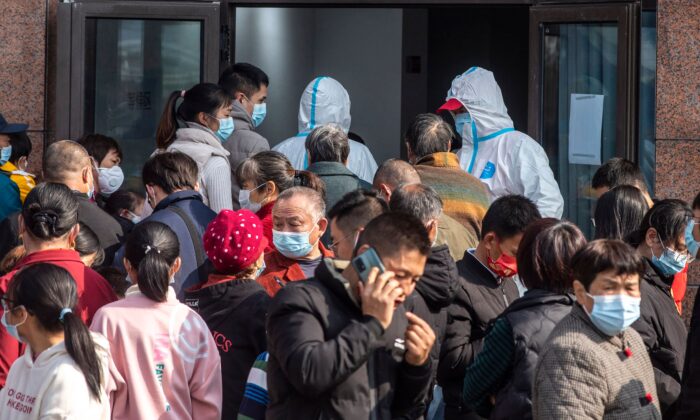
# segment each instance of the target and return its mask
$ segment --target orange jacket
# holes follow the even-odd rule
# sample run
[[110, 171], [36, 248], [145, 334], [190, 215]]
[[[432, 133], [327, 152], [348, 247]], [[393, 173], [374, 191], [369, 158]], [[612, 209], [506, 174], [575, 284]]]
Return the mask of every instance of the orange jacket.
[[[257, 279], [258, 283], [264, 287], [268, 294], [272, 297], [287, 283], [307, 279], [296, 260], [289, 259], [276, 250], [265, 254], [265, 258], [266, 268], [262, 275]], [[329, 250], [319, 240], [319, 246], [322, 258], [334, 258], [333, 252]]]

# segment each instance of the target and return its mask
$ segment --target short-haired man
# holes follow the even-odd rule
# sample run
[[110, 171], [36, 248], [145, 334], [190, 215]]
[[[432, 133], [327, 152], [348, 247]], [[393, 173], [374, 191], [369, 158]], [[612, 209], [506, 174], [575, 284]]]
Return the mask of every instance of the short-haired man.
[[[414, 184], [420, 184], [421, 180], [415, 168], [407, 162], [399, 159], [389, 159], [381, 164], [377, 170], [373, 183], [373, 186], [387, 202], [389, 202], [393, 191], [397, 188], [403, 185]], [[449, 248], [452, 258], [456, 261], [462, 258], [466, 250], [471, 248], [475, 248], [478, 243], [478, 238], [477, 234], [473, 229], [469, 230], [463, 225], [451, 217], [447, 215], [442, 211], [439, 217], [437, 226], [438, 232], [435, 245], [441, 245], [446, 244]]]
[[450, 151], [453, 132], [451, 126], [440, 117], [434, 114], [420, 114], [411, 123], [406, 131], [405, 138], [408, 151], [409, 161], [413, 163], [420, 176], [422, 183], [431, 186], [440, 196], [443, 202], [443, 211], [466, 227], [474, 237], [479, 237], [481, 226], [481, 221], [489, 205], [489, 198], [485, 185], [476, 178], [462, 170], [457, 155]]
[[334, 256], [323, 244], [320, 239], [328, 228], [328, 222], [325, 216], [325, 203], [320, 193], [310, 188], [304, 187], [293, 187], [282, 192], [278, 197], [272, 210], [273, 228], [273, 242], [276, 249], [265, 255], [266, 269], [257, 280], [266, 290], [270, 296], [274, 296], [280, 289], [289, 283], [311, 278], [322, 259]]
[[[202, 242], [202, 238], [207, 226], [215, 217], [216, 213], [203, 203], [202, 196], [197, 192], [198, 170], [196, 162], [188, 156], [180, 152], [168, 152], [155, 155], [146, 162], [142, 171], [142, 180], [146, 190], [148, 202], [155, 211], [142, 221], [158, 221], [169, 226], [176, 234], [180, 243], [181, 269], [175, 274], [173, 286], [180, 301], [185, 299], [185, 290], [206, 281], [208, 277], [208, 262]], [[116, 266], [121, 267], [124, 248], [122, 246], [115, 262]]]
[[[441, 346], [445, 336], [445, 330], [447, 322], [447, 308], [453, 300], [459, 284], [458, 274], [455, 262], [447, 245], [435, 245], [438, 234], [439, 217], [442, 212], [442, 201], [435, 191], [431, 187], [421, 184], [408, 184], [395, 189], [391, 195], [390, 206], [391, 211], [409, 214], [418, 218], [427, 229], [432, 246], [426, 264], [424, 274], [416, 286], [415, 292], [408, 297], [405, 304], [407, 310], [417, 315], [428, 323], [436, 334], [436, 341], [431, 352], [433, 367], [430, 385], [434, 384], [437, 371]], [[416, 414], [424, 413], [432, 398], [430, 391], [428, 400], [416, 408]]]
[[616, 157], [607, 161], [597, 169], [591, 181], [591, 186], [597, 199], [603, 194], [613, 188], [620, 185], [630, 185], [639, 189], [643, 194], [650, 208], [653, 207], [654, 203], [650, 196], [642, 171], [635, 163], [627, 159]]
[[536, 205], [530, 200], [522, 196], [509, 195], [501, 197], [494, 201], [484, 217], [482, 228], [482, 236], [477, 248], [466, 252], [462, 260], [457, 263], [460, 284], [453, 302], [448, 309], [448, 322], [438, 370], [438, 381], [443, 388], [443, 393], [446, 405], [445, 420], [463, 418], [469, 411], [463, 405], [461, 397], [465, 371], [481, 348], [489, 324], [521, 295], [514, 279], [517, 272], [516, 256], [523, 233], [528, 225], [541, 217]]
[[[238, 166], [242, 161], [258, 152], [270, 149], [268, 141], [255, 130], [263, 121], [266, 115], [266, 102], [268, 94], [269, 78], [265, 72], [252, 64], [244, 63], [236, 63], [224, 70], [219, 79], [219, 83], [231, 96], [234, 100], [231, 115], [234, 121], [235, 129], [227, 141], [222, 144], [229, 153], [229, 159], [233, 177]], [[236, 182], [232, 182], [232, 197], [234, 208], [238, 207], [239, 188]]]
[[351, 259], [360, 234], [371, 220], [388, 211], [388, 204], [380, 198], [377, 192], [358, 189], [348, 193], [327, 213], [330, 221], [330, 247], [334, 254], [336, 259], [347, 261]]
[[436, 337], [428, 324], [414, 314], [406, 313], [402, 303], [411, 292], [422, 275], [430, 245], [427, 233], [419, 221], [411, 216], [399, 213], [386, 213], [372, 220], [361, 234], [355, 256], [374, 248], [386, 270], [382, 275], [375, 267], [364, 282], [352, 266], [326, 259], [320, 264], [313, 279], [284, 288], [271, 303], [267, 324], [269, 356], [268, 379], [270, 401], [266, 415], [268, 419], [304, 418], [361, 419], [384, 419], [397, 418], [410, 413], [425, 397], [430, 380], [431, 362], [429, 353]]

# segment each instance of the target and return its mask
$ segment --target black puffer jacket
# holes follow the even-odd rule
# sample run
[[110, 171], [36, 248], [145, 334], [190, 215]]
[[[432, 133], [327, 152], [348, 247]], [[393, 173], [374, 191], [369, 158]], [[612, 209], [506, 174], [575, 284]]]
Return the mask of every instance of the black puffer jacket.
[[480, 350], [487, 330], [491, 322], [519, 297], [518, 289], [512, 278], [498, 278], [473, 255], [468, 250], [462, 260], [457, 263], [460, 283], [454, 301], [448, 308], [448, 317], [445, 338], [442, 345], [437, 377], [442, 388], [446, 406], [445, 419], [463, 419], [469, 411], [462, 403], [462, 393], [465, 370]]
[[314, 278], [301, 282], [291, 283], [279, 291], [271, 304], [267, 325], [270, 356], [267, 375], [270, 400], [266, 415], [267, 420], [284, 419], [391, 419], [405, 415], [424, 399], [430, 382], [431, 360], [419, 367], [409, 365], [403, 361], [405, 332], [408, 324], [403, 306], [398, 307], [386, 332], [376, 318], [364, 315], [348, 289], [349, 286], [332, 260], [324, 259], [317, 269]]
[[[431, 384], [434, 384], [438, 366], [441, 344], [444, 339], [447, 320], [447, 308], [454, 299], [455, 293], [459, 283], [456, 265], [451, 256], [448, 245], [441, 245], [432, 248], [426, 264], [424, 274], [416, 285], [416, 289], [406, 300], [404, 304], [407, 311], [414, 313], [429, 324], [435, 333], [436, 340], [431, 352], [433, 367], [431, 377]], [[425, 412], [425, 407], [430, 404], [432, 393], [431, 391], [422, 407], [415, 408], [417, 413]]]
[[700, 305], [696, 294], [690, 326], [690, 331], [688, 337], [686, 352], [689, 356], [685, 358], [685, 363], [682, 378], [682, 385], [681, 394], [679, 398], [676, 413], [675, 420], [691, 420], [700, 419], [700, 357], [692, 357], [700, 352]]
[[646, 271], [643, 278], [640, 282], [641, 298], [640, 317], [632, 326], [642, 337], [653, 365], [658, 394], [664, 418], [673, 418], [675, 411], [675, 404], [680, 394], [681, 388], [681, 379], [685, 357], [687, 330], [683, 321], [678, 311], [671, 293], [671, 285], [674, 277], [663, 277], [650, 262], [646, 260]]

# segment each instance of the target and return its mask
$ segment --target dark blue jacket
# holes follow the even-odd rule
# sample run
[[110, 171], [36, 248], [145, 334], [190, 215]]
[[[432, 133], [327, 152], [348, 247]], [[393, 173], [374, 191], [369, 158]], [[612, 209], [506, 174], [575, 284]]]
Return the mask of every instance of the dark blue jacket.
[[[202, 238], [207, 226], [217, 214], [203, 203], [201, 195], [195, 191], [188, 190], [173, 193], [168, 196], [157, 205], [152, 214], [141, 222], [154, 221], [163, 223], [169, 226], [176, 234], [180, 243], [180, 256], [182, 261], [180, 270], [175, 276], [175, 282], [173, 286], [179, 300], [184, 301], [185, 289], [207, 280], [208, 273], [203, 269], [204, 278], [200, 279], [199, 277], [195, 246], [186, 223], [172, 208], [176, 207], [182, 210], [191, 220], [197, 232], [198, 247], [202, 242]], [[115, 259], [115, 265], [123, 270], [124, 247], [121, 247]]]
[[12, 181], [7, 173], [0, 171], [0, 220], [4, 219], [10, 214], [21, 210], [22, 204], [20, 198], [20, 193], [17, 185]]

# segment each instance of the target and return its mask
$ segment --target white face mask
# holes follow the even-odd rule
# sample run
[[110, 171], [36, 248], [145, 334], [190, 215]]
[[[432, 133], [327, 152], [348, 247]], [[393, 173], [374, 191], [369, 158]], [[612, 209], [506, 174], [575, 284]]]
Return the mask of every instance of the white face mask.
[[250, 196], [251, 192], [256, 190], [260, 188], [266, 184], [264, 183], [250, 190], [241, 189], [239, 192], [239, 203], [241, 208], [250, 210], [251, 212], [256, 213], [261, 209], [263, 203], [255, 203], [250, 200]]
[[110, 195], [116, 191], [120, 188], [124, 180], [124, 175], [122, 169], [116, 165], [110, 168], [98, 168], [99, 176], [98, 180], [101, 193], [105, 195]]

